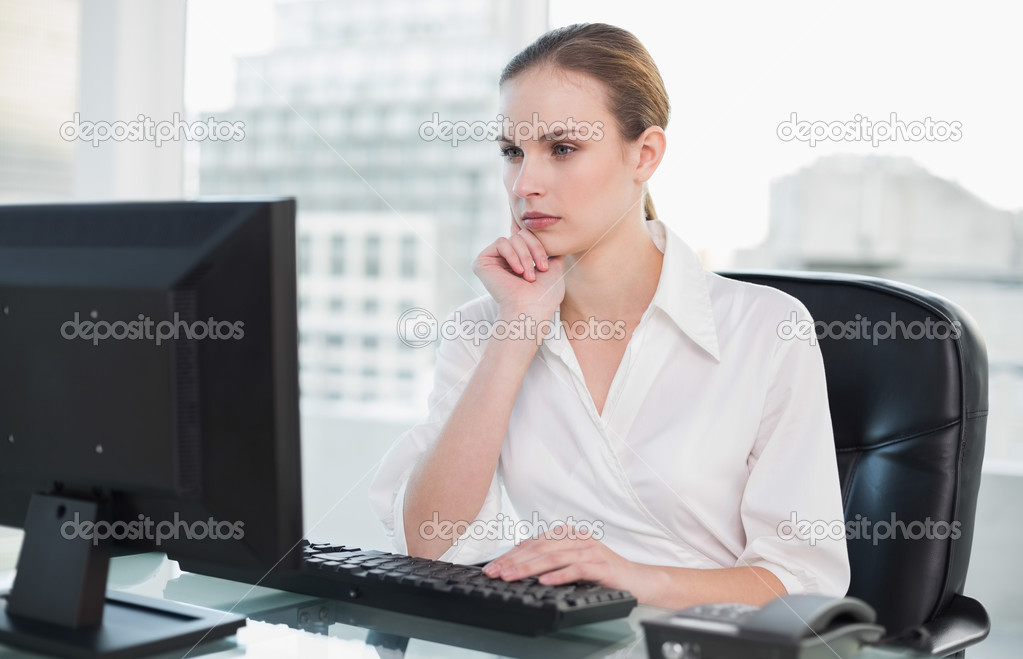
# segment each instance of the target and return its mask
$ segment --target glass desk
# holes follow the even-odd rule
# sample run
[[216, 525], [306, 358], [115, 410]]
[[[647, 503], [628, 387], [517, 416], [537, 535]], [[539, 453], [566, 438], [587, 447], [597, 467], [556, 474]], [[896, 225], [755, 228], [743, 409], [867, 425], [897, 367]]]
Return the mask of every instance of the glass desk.
[[[648, 655], [640, 620], [664, 616], [669, 610], [645, 605], [635, 608], [629, 618], [586, 625], [534, 638], [464, 626], [397, 613], [181, 572], [176, 563], [158, 553], [112, 559], [109, 587], [148, 596], [188, 603], [245, 615], [248, 621], [235, 637], [156, 656], [161, 659], [201, 656], [205, 658], [250, 657], [269, 658], [362, 657], [369, 659], [388, 659], [521, 657], [531, 659], [564, 659], [613, 657], [621, 659], [645, 659]], [[891, 659], [920, 656], [905, 652], [873, 648], [859, 656], [863, 659]], [[0, 645], [0, 659], [41, 656]], [[9, 588], [13, 579], [13, 571], [0, 572], [0, 588]]]

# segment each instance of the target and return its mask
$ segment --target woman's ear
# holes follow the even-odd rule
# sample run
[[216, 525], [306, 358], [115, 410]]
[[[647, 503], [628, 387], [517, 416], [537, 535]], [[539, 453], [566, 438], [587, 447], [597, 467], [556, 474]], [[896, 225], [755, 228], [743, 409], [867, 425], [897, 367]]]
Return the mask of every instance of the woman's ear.
[[664, 130], [659, 126], [650, 126], [637, 139], [635, 143], [639, 145], [639, 157], [636, 169], [636, 182], [645, 182], [650, 179], [660, 163], [666, 148], [666, 136]]

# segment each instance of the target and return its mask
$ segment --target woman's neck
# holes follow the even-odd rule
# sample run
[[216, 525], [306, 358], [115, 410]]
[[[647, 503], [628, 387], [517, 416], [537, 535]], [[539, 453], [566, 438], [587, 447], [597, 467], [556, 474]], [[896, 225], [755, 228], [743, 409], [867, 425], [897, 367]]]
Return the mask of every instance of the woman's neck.
[[593, 317], [597, 320], [637, 320], [647, 308], [656, 291], [664, 254], [659, 250], [645, 225], [633, 225], [614, 240], [607, 240], [582, 253], [567, 255], [565, 261], [565, 295], [561, 305], [561, 317], [571, 321]]

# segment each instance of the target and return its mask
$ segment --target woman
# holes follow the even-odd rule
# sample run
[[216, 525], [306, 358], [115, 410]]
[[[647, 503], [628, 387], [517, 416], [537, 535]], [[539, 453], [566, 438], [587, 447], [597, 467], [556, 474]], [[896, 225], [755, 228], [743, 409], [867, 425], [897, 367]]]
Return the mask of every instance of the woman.
[[473, 268], [490, 293], [459, 308], [460, 321], [539, 329], [486, 340], [446, 340], [439, 346], [429, 420], [406, 433], [388, 453], [371, 489], [372, 504], [401, 552], [467, 564], [491, 558], [507, 538], [509, 502], [519, 517], [548, 525], [567, 518], [583, 521], [541, 532], [485, 565], [487, 575], [509, 581], [537, 575], [542, 583], [560, 584], [582, 579], [631, 591], [641, 603], [677, 608], [708, 601], [762, 603], [788, 591], [845, 595], [850, 573], [844, 537], [811, 538], [789, 531], [798, 520], [832, 522], [843, 517], [822, 360], [815, 344], [780, 339], [779, 324], [810, 318], [802, 304], [779, 291], [726, 279], [704, 270], [693, 252], [657, 218], [645, 186], [664, 155], [669, 106], [661, 77], [645, 48], [628, 32], [602, 23], [564, 27], [543, 35], [508, 63], [500, 82], [501, 113], [514, 127], [500, 141], [513, 230], [480, 253]]

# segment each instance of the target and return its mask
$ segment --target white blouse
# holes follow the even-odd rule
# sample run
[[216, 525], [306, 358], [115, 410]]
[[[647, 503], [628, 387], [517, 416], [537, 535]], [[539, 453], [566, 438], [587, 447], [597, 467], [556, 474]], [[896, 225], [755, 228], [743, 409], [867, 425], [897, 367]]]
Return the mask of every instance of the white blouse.
[[[699, 568], [760, 566], [773, 572], [789, 591], [844, 596], [849, 584], [849, 565], [844, 533], [808, 535], [807, 528], [837, 528], [844, 520], [822, 358], [818, 346], [779, 330], [779, 323], [813, 319], [798, 300], [778, 290], [721, 277], [704, 269], [691, 249], [660, 220], [645, 223], [664, 258], [655, 296], [635, 329], [611, 385], [602, 414], [598, 414], [566, 334], [547, 337], [534, 356], [518, 394], [491, 487], [471, 532], [446, 551], [439, 560], [470, 564], [493, 558], [524, 537], [508, 538], [509, 518], [551, 524], [571, 518], [624, 558], [645, 564]], [[370, 489], [371, 505], [399, 553], [407, 552], [403, 521], [403, 501], [410, 472], [439, 435], [483, 354], [487, 340], [441, 339], [427, 419], [401, 436], [387, 453]], [[461, 320], [496, 320], [497, 304], [485, 295], [458, 308]]]

